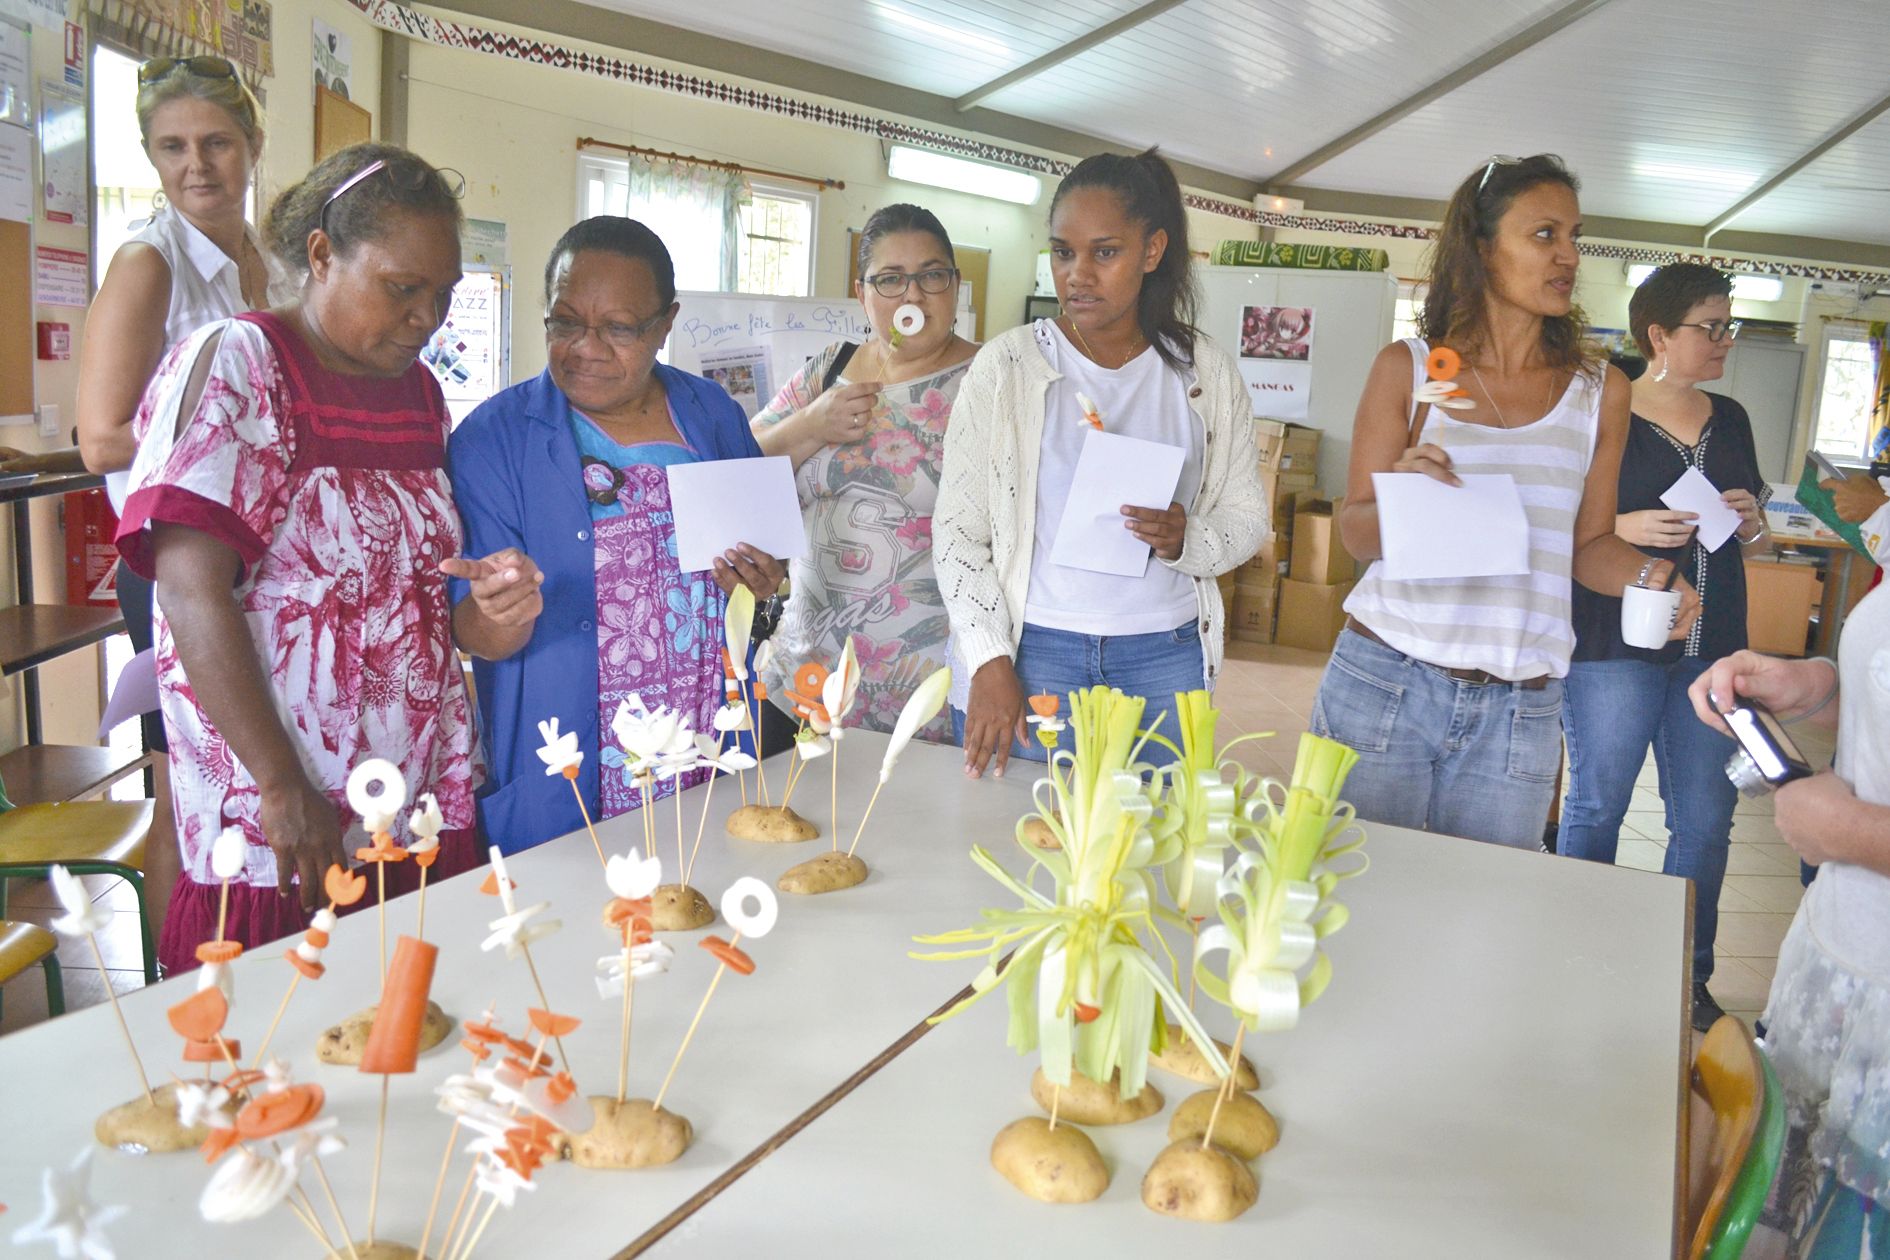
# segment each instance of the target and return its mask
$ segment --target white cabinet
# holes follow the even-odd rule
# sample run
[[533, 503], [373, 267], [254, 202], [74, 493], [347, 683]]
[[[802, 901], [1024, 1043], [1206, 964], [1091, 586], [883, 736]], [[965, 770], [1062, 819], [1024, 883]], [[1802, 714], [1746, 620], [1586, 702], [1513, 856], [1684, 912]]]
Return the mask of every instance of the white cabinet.
[[1776, 337], [1756, 336], [1736, 341], [1720, 380], [1703, 383], [1703, 390], [1728, 396], [1741, 403], [1749, 415], [1761, 471], [1768, 482], [1797, 483], [1799, 470], [1789, 463], [1804, 366], [1805, 346]]

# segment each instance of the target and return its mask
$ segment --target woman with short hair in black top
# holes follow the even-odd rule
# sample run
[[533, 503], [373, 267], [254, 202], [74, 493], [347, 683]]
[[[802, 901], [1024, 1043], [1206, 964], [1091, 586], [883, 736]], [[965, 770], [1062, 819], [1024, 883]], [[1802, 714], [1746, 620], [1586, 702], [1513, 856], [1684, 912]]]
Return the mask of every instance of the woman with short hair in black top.
[[[1725, 870], [1736, 791], [1723, 771], [1735, 743], [1696, 719], [1687, 689], [1713, 662], [1748, 645], [1743, 550], [1768, 546], [1763, 513], [1756, 496], [1764, 485], [1747, 414], [1738, 402], [1697, 388], [1720, 377], [1739, 324], [1730, 318], [1730, 277], [1708, 266], [1681, 263], [1658, 268], [1638, 289], [1629, 305], [1630, 330], [1649, 367], [1632, 385], [1632, 419], [1618, 483], [1616, 533], [1654, 560], [1668, 560], [1698, 592], [1704, 610], [1687, 637], [1655, 650], [1628, 646], [1621, 637], [1621, 600], [1576, 586], [1573, 611], [1576, 642], [1562, 710], [1571, 773], [1557, 840], [1561, 854], [1612, 864], [1625, 811], [1651, 742], [1655, 753], [1669, 837], [1662, 871], [1696, 881], [1693, 1024], [1704, 1030], [1721, 1012], [1705, 988], [1713, 970], [1718, 899]], [[1700, 471], [1744, 519], [1733, 537], [1711, 552], [1700, 545], [1692, 513], [1669, 510], [1660, 498], [1689, 467]]]

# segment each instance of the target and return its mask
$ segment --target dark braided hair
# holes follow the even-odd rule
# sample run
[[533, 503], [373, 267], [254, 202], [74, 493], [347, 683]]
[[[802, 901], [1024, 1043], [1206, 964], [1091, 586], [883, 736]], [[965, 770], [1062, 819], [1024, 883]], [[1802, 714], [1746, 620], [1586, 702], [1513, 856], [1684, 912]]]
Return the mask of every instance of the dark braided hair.
[[[337, 255], [346, 256], [360, 242], [381, 239], [388, 225], [390, 208], [448, 217], [457, 231], [463, 220], [459, 197], [433, 166], [406, 149], [386, 144], [364, 143], [343, 148], [320, 163], [300, 181], [279, 194], [269, 209], [263, 232], [270, 249], [295, 277], [308, 272], [308, 239], [317, 228], [325, 230]], [[385, 169], [357, 183], [330, 205], [331, 194], [376, 160], [387, 163]]]
[[1185, 205], [1175, 172], [1155, 147], [1135, 156], [1107, 153], [1086, 157], [1060, 183], [1050, 205], [1052, 218], [1066, 193], [1091, 186], [1115, 192], [1127, 217], [1141, 226], [1146, 237], [1161, 229], [1167, 236], [1166, 250], [1155, 269], [1143, 276], [1136, 312], [1139, 331], [1171, 368], [1182, 369], [1192, 364], [1198, 329], [1195, 325], [1198, 296], [1192, 272]]

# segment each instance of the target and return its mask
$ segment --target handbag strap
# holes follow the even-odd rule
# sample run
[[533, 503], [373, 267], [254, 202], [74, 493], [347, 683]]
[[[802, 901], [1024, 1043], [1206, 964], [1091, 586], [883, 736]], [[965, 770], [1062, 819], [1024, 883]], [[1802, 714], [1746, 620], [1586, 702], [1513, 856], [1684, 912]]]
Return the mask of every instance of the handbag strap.
[[840, 344], [821, 379], [821, 392], [832, 388], [843, 370], [859, 348], [859, 343], [847, 341]]

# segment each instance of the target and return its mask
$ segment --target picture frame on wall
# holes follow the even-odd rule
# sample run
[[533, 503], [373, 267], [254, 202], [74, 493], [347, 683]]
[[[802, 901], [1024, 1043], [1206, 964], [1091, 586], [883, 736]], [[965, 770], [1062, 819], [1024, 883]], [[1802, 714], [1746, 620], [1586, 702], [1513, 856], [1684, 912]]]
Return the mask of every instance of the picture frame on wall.
[[1039, 319], [1051, 319], [1057, 316], [1061, 309], [1059, 300], [1053, 295], [1028, 295], [1024, 300], [1023, 323], [1027, 325]]

